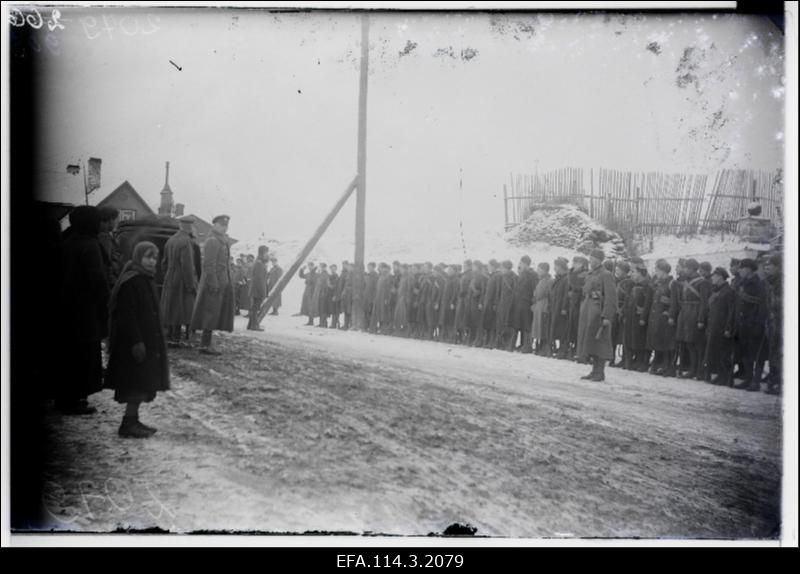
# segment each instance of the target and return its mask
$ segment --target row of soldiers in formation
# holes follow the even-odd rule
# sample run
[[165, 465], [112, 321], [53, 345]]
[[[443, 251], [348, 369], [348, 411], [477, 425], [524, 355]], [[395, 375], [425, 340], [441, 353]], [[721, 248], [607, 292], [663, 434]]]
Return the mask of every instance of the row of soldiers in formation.
[[[534, 269], [528, 256], [522, 257], [515, 273], [512, 261], [466, 261], [461, 265], [432, 264], [370, 263], [364, 277], [365, 325], [370, 332], [526, 353], [592, 363], [592, 371], [584, 379], [603, 381], [605, 360], [612, 366], [670, 377], [692, 378], [734, 387], [760, 391], [765, 362], [769, 364], [767, 392], [779, 392], [781, 382], [782, 346], [782, 304], [780, 254], [754, 259], [731, 259], [729, 270], [692, 259], [679, 260], [673, 277], [670, 263], [658, 259], [652, 276], [642, 258], [608, 261], [601, 250], [594, 250], [590, 257], [556, 258], [552, 276], [548, 262], [539, 263]], [[340, 275], [335, 265], [309, 263], [299, 274], [306, 281], [300, 314], [308, 316], [308, 325], [346, 329], [352, 328], [353, 266], [345, 261]]]

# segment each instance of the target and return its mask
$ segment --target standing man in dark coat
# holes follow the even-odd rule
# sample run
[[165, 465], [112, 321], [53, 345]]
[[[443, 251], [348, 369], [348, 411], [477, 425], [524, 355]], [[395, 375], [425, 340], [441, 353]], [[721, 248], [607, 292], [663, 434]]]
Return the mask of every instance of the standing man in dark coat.
[[518, 348], [522, 353], [528, 354], [533, 352], [531, 336], [531, 329], [533, 318], [532, 306], [534, 293], [538, 282], [538, 276], [531, 268], [531, 258], [527, 255], [522, 256], [518, 265], [518, 277], [515, 289], [512, 313], [512, 325], [515, 330], [513, 342], [520, 338], [520, 344]]
[[354, 273], [352, 264], [346, 261], [343, 263], [342, 272], [340, 278], [341, 285], [340, 296], [340, 305], [343, 316], [343, 323], [342, 327], [345, 331], [351, 328], [352, 318], [353, 282]]
[[258, 323], [258, 314], [262, 304], [268, 293], [268, 280], [267, 263], [269, 258], [268, 247], [263, 245], [258, 247], [258, 254], [253, 266], [252, 277], [250, 285], [250, 310], [248, 314], [248, 330], [261, 331], [265, 330]]
[[328, 328], [327, 322], [330, 311], [330, 298], [331, 284], [327, 264], [323, 262], [319, 266], [319, 271], [316, 280], [314, 293], [311, 308], [311, 316], [320, 318], [317, 327], [322, 328]]
[[678, 313], [678, 302], [680, 287], [677, 281], [670, 275], [671, 266], [665, 259], [659, 259], [656, 263], [655, 279], [653, 297], [648, 320], [647, 338], [646, 347], [654, 352], [654, 358], [651, 369], [651, 373], [667, 376], [674, 376], [675, 333]]
[[593, 367], [592, 371], [581, 379], [600, 382], [605, 380], [604, 373], [605, 361], [612, 358], [612, 340], [611, 327], [617, 308], [617, 299], [615, 283], [612, 274], [605, 269], [603, 265], [604, 254], [602, 250], [596, 249], [591, 252], [590, 259], [590, 271], [586, 279], [583, 291], [584, 299], [581, 305], [578, 333], [578, 356], [586, 356], [591, 360]]
[[465, 344], [469, 343], [470, 338], [469, 319], [469, 288], [473, 275], [473, 264], [471, 260], [464, 260], [463, 269], [458, 280], [458, 288], [455, 318], [455, 343]]
[[769, 256], [764, 268], [766, 277], [767, 305], [767, 326], [769, 345], [769, 373], [767, 378], [768, 386], [767, 392], [771, 394], [780, 394], [782, 386], [783, 340], [783, 309], [781, 263], [781, 254], [774, 254]]
[[625, 299], [624, 320], [620, 322], [622, 332], [623, 356], [625, 361], [624, 368], [630, 370], [644, 372], [648, 370], [651, 351], [647, 346], [647, 328], [653, 296], [653, 288], [645, 263], [636, 263], [631, 270], [633, 285]]
[[518, 278], [513, 269], [513, 263], [509, 260], [502, 261], [497, 310], [497, 320], [496, 324], [497, 342], [496, 348], [512, 351], [515, 344], [516, 329], [514, 328], [512, 315], [513, 309], [515, 291]]
[[427, 338], [437, 340], [441, 338], [440, 322], [441, 312], [441, 302], [447, 280], [445, 276], [445, 271], [444, 264], [440, 263], [435, 266], [432, 278], [433, 280], [433, 288], [428, 303], [427, 301], [426, 318]]
[[383, 261], [379, 267], [380, 271], [376, 285], [371, 318], [370, 331], [382, 334], [391, 334], [393, 321], [392, 294], [394, 279], [392, 275], [390, 266]]
[[489, 261], [489, 268], [490, 272], [483, 303], [483, 325], [486, 335], [486, 341], [482, 344], [487, 348], [494, 348], [496, 341], [496, 311], [499, 294], [499, 290], [501, 278], [500, 265], [494, 258]]
[[468, 311], [469, 319], [469, 329], [471, 333], [470, 346], [482, 346], [484, 339], [484, 302], [488, 280], [484, 264], [478, 260], [473, 263], [473, 275], [469, 289], [469, 307]]
[[735, 330], [735, 293], [727, 281], [729, 274], [723, 267], [717, 267], [711, 275], [712, 291], [709, 297], [704, 361], [711, 384], [729, 386], [733, 383], [732, 375], [733, 337]]
[[684, 345], [688, 355], [688, 361], [685, 365], [681, 359], [679, 375], [685, 378], [697, 378], [705, 380], [701, 363], [702, 357], [700, 353], [703, 346], [697, 342], [705, 336], [705, 325], [707, 310], [707, 303], [710, 292], [711, 286], [698, 272], [699, 264], [695, 259], [687, 259], [685, 263], [685, 280], [682, 287], [680, 302], [680, 308], [677, 325], [676, 340]]
[[553, 280], [549, 272], [549, 263], [545, 262], [540, 262], [537, 267], [537, 271], [538, 281], [533, 295], [532, 318], [531, 337], [534, 341], [535, 349], [537, 355], [546, 356], [551, 356], [551, 347], [549, 339], [550, 315], [549, 306], [550, 296]]
[[370, 262], [367, 266], [367, 272], [364, 278], [363, 298], [364, 316], [364, 323], [372, 333], [372, 316], [373, 312], [378, 279], [378, 275], [375, 262]]
[[569, 343], [569, 310], [570, 302], [569, 298], [568, 269], [569, 262], [566, 258], [558, 257], [554, 263], [555, 278], [550, 290], [550, 296], [549, 307], [550, 313], [549, 340], [554, 347], [558, 341], [557, 359], [567, 359]]
[[313, 312], [314, 302], [314, 298], [317, 282], [317, 271], [314, 262], [308, 262], [306, 269], [301, 269], [299, 273], [300, 278], [305, 280], [305, 287], [302, 298], [300, 314], [308, 316], [308, 321], [306, 325], [313, 326], [313, 320], [315, 316]]
[[583, 288], [587, 274], [588, 260], [582, 256], [575, 256], [573, 259], [573, 265], [568, 277], [570, 306], [569, 309], [569, 338], [571, 354], [570, 357], [575, 359], [579, 362], [586, 362], [584, 357], [579, 357], [577, 352], [578, 330], [580, 309], [583, 299]]
[[112, 289], [121, 271], [122, 265], [122, 256], [113, 234], [119, 214], [118, 209], [111, 207], [98, 208], [100, 213], [101, 225], [100, 232], [98, 238], [101, 245], [104, 262], [107, 270], [109, 285], [109, 289]]
[[[740, 264], [741, 260], [736, 258], [731, 258], [729, 266], [730, 280], [730, 285], [734, 293], [735, 298], [738, 292], [738, 288], [741, 281], [739, 273]], [[738, 333], [734, 332], [733, 341], [733, 363], [734, 373], [741, 378], [742, 369], [741, 358], [742, 351]]]
[[194, 263], [193, 240], [191, 236], [192, 229], [195, 219], [191, 216], [179, 218], [179, 231], [166, 241], [161, 262], [164, 278], [161, 295], [160, 305], [162, 318], [167, 331], [168, 345], [177, 346], [181, 345], [181, 333], [182, 325], [190, 325], [198, 287], [198, 281]]
[[446, 276], [446, 280], [442, 294], [440, 303], [439, 328], [441, 341], [449, 343], [455, 343], [455, 322], [459, 289], [459, 283], [460, 279], [455, 265], [451, 265], [447, 267]]
[[[618, 313], [612, 325], [612, 341], [614, 349], [614, 356], [608, 367], [618, 367], [626, 365], [628, 362], [624, 356], [623, 337], [623, 326], [627, 301], [633, 287], [633, 280], [630, 276], [630, 265], [625, 261], [619, 260], [615, 263], [613, 271], [617, 290]], [[616, 362], [617, 352], [621, 346], [620, 360]]]
[[231, 276], [230, 259], [230, 245], [227, 233], [230, 218], [226, 215], [218, 215], [212, 219], [213, 227], [204, 245], [203, 270], [191, 324], [192, 328], [202, 330], [200, 353], [218, 355], [222, 353], [212, 345], [212, 334], [214, 330], [233, 331], [234, 315], [234, 287]]
[[[283, 274], [283, 269], [279, 266], [277, 258], [275, 255], [270, 255], [269, 259], [271, 263], [267, 278], [267, 296], [271, 293], [279, 281]], [[278, 315], [278, 310], [282, 304], [282, 294], [278, 293], [272, 304], [270, 315]]]
[[762, 280], [757, 274], [757, 263], [753, 260], [748, 258], [741, 261], [739, 272], [740, 281], [736, 298], [736, 327], [741, 347], [742, 374], [743, 382], [739, 385], [735, 385], [734, 388], [752, 391], [760, 391], [760, 373], [755, 373], [755, 365], [758, 359], [762, 346], [765, 342], [766, 306], [766, 291]]
[[93, 414], [97, 409], [88, 405], [87, 396], [102, 390], [102, 366], [101, 341], [108, 336], [108, 306], [109, 294], [108, 276], [97, 235], [100, 230], [100, 215], [98, 209], [92, 206], [78, 206], [71, 211], [69, 217], [71, 229], [62, 245], [62, 262], [63, 278], [59, 307], [61, 314], [59, 325], [62, 330], [62, 345], [64, 368], [64, 378], [56, 392], [56, 407], [64, 414]]

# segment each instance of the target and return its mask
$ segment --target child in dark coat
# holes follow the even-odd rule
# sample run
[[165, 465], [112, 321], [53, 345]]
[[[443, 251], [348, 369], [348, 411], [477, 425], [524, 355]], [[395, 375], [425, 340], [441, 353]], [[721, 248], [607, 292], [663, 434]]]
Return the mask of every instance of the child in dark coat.
[[145, 241], [135, 245], [132, 259], [125, 266], [112, 291], [109, 305], [110, 327], [110, 355], [106, 378], [106, 387], [115, 390], [115, 401], [127, 404], [119, 433], [121, 437], [146, 438], [153, 435], [157, 430], [140, 422], [138, 416], [140, 403], [154, 400], [157, 392], [170, 389], [166, 346], [154, 280], [159, 249], [153, 244]]

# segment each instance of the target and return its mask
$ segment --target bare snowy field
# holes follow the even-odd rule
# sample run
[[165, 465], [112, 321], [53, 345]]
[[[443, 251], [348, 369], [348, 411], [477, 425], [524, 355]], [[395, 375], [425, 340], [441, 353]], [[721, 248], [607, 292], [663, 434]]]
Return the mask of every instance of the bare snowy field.
[[143, 408], [142, 419], [161, 429], [152, 439], [139, 442], [115, 436], [122, 410], [106, 391], [92, 398], [101, 410], [95, 417], [64, 417], [51, 412], [47, 418], [52, 444], [44, 501], [55, 530], [92, 531], [155, 527], [175, 532], [206, 530], [256, 530], [276, 533], [322, 531], [408, 535], [438, 533], [454, 522], [472, 524], [480, 535], [511, 537], [775, 537], [779, 535], [781, 455], [781, 398], [609, 368], [605, 384], [578, 380], [588, 367], [534, 356], [307, 327], [301, 317], [266, 317], [262, 334], [243, 331], [246, 319], [237, 318], [236, 333], [220, 338], [223, 357], [207, 357], [189, 349], [172, 352], [173, 389]]

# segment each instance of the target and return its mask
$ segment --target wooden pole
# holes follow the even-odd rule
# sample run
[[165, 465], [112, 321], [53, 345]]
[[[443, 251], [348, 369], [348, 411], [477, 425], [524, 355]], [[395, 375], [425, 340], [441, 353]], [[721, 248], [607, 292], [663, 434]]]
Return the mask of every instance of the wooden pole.
[[302, 265], [330, 224], [339, 212], [357, 186], [358, 176], [356, 176], [347, 187], [332, 209], [327, 215], [305, 246], [303, 248], [293, 263], [284, 274], [263, 303], [260, 308], [257, 317], [257, 324], [261, 323], [275, 300]]
[[355, 260], [355, 266], [353, 278], [353, 325], [358, 329], [366, 329], [363, 296], [364, 287], [365, 251], [365, 210], [366, 188], [366, 159], [368, 67], [369, 59], [369, 16], [365, 13], [362, 17], [361, 42], [361, 61], [359, 81], [358, 120], [358, 148], [357, 155], [358, 179], [356, 199]]
[[507, 230], [508, 228], [508, 197], [507, 188], [505, 184], [503, 185], [504, 199], [504, 205], [505, 221], [505, 225], [504, 229]]

